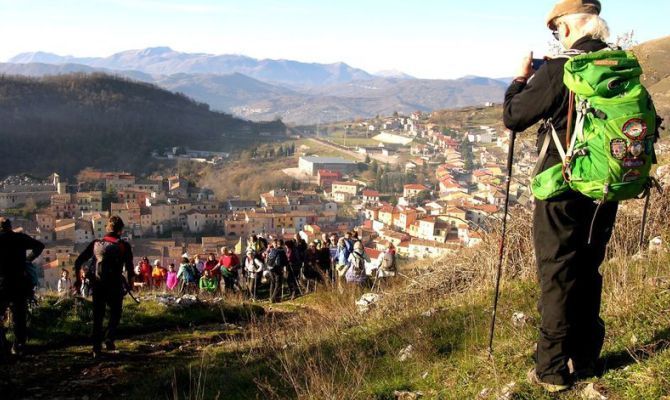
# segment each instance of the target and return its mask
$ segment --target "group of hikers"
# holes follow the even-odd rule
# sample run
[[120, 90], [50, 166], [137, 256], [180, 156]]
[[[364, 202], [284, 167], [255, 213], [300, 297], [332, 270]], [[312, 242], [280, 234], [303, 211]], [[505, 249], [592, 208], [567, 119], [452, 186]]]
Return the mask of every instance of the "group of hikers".
[[[345, 285], [361, 288], [370, 286], [380, 288], [387, 279], [396, 276], [397, 266], [395, 247], [391, 244], [374, 261], [368, 256], [357, 232], [348, 232], [341, 238], [335, 234], [325, 235], [309, 243], [299, 234], [290, 240], [253, 235], [248, 238], [245, 254], [242, 259], [224, 246], [218, 259], [213, 253], [204, 258], [199, 255], [192, 257], [185, 253], [178, 268], [172, 263], [165, 268], [159, 259], [152, 262], [146, 256], [135, 266], [131, 245], [123, 239], [124, 223], [119, 216], [111, 216], [106, 226], [107, 234], [101, 239], [93, 240], [77, 258], [74, 264], [74, 279], [70, 278], [70, 271], [63, 269], [57, 287], [60, 297], [92, 297], [93, 311], [93, 356], [98, 357], [104, 348], [108, 351], [115, 351], [116, 331], [120, 322], [124, 295], [136, 291], [162, 291], [180, 296], [186, 294], [199, 294], [209, 296], [220, 296], [226, 293], [240, 293], [255, 301], [263, 296], [273, 302], [279, 302], [287, 297], [292, 299], [320, 286], [343, 289]], [[8, 255], [0, 263], [0, 313], [4, 316], [7, 308], [11, 306], [15, 336], [11, 352], [20, 356], [26, 339], [26, 319], [28, 299], [33, 298], [35, 285], [28, 267], [42, 252], [44, 245], [24, 234], [13, 232], [9, 219], [2, 219], [2, 230], [0, 234], [0, 251]], [[10, 349], [5, 341], [4, 322], [0, 326], [0, 361], [8, 359]], [[107, 328], [103, 330], [103, 322], [107, 308], [109, 312]]]
[[[396, 255], [393, 243], [375, 260], [371, 260], [356, 232], [348, 232], [339, 239], [336, 234], [327, 235], [308, 243], [297, 233], [293, 239], [285, 241], [253, 234], [248, 239], [245, 253], [241, 260], [230, 248], [221, 247], [219, 258], [213, 252], [206, 256], [183, 254], [179, 266], [169, 262], [166, 268], [158, 258], [152, 262], [145, 256], [134, 267], [133, 289], [144, 291], [162, 291], [176, 295], [197, 294], [220, 296], [226, 293], [241, 293], [251, 300], [258, 300], [263, 293], [273, 302], [283, 299], [284, 288], [291, 299], [310, 290], [314, 290], [320, 285], [336, 284], [340, 287], [347, 283], [363, 287], [373, 283], [379, 288], [385, 279], [396, 275]], [[58, 293], [62, 296], [77, 295], [87, 297], [91, 295], [91, 287], [87, 265], [80, 268], [78, 284], [73, 284], [68, 270], [64, 269], [58, 283]]]

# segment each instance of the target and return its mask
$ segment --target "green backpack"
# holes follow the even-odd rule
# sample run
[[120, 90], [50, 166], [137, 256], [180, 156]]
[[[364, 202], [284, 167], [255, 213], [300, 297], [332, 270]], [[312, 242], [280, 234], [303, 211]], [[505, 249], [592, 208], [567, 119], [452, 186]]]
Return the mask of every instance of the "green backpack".
[[[550, 126], [551, 135], [547, 134], [538, 165], [542, 162], [551, 137], [554, 141], [563, 161], [534, 176], [531, 190], [537, 199], [546, 200], [559, 195], [570, 189], [577, 191], [590, 198], [601, 201], [620, 201], [641, 197], [651, 186], [653, 179], [649, 176], [652, 164], [656, 163], [654, 145], [657, 139], [657, 116], [649, 94], [639, 81], [642, 70], [636, 57], [630, 52], [606, 49], [596, 52], [579, 54], [568, 59], [564, 68], [564, 82], [570, 91], [570, 103], [577, 113], [573, 132], [567, 139], [569, 145], [565, 150], [554, 128]], [[571, 131], [569, 122], [568, 135]]]

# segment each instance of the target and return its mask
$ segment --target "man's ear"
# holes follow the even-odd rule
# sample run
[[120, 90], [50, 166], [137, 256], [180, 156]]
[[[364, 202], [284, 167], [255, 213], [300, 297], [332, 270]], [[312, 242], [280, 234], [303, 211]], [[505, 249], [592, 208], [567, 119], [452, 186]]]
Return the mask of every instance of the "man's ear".
[[563, 23], [565, 24], [562, 24], [565, 30], [565, 32], [564, 37], [568, 38], [569, 37], [571, 32], [570, 27], [567, 23]]

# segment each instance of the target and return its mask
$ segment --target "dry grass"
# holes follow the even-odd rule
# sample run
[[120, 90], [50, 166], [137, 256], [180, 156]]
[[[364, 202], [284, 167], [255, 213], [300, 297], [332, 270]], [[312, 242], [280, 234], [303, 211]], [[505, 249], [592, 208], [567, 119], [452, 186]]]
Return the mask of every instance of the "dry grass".
[[[236, 380], [253, 383], [256, 399], [393, 399], [393, 390], [425, 390], [428, 398], [473, 398], [484, 388], [491, 388], [494, 394], [512, 380], [521, 380], [516, 390], [521, 398], [545, 398], [543, 394], [523, 383], [521, 375], [531, 365], [530, 354], [537, 332], [535, 265], [531, 236], [530, 210], [515, 207], [510, 215], [504, 279], [499, 313], [501, 317], [496, 336], [496, 359], [488, 360], [485, 350], [492, 285], [498, 257], [499, 227], [495, 227], [480, 246], [437, 261], [419, 261], [393, 285], [381, 292], [382, 298], [370, 312], [361, 315], [353, 304], [362, 292], [350, 289], [341, 294], [336, 290], [323, 290], [295, 301], [271, 307], [267, 316], [259, 317], [247, 327], [244, 341], [232, 339], [226, 351], [209, 363], [210, 367], [225, 360], [245, 373], [224, 378], [222, 387]], [[638, 235], [641, 218], [641, 200], [622, 205], [606, 263], [602, 269], [606, 284], [603, 297], [603, 315], [608, 323], [607, 356], [614, 360], [637, 360], [640, 364], [629, 371], [615, 370], [601, 379], [615, 398], [629, 398], [626, 394], [642, 390], [636, 398], [651, 398], [670, 385], [657, 375], [670, 370], [670, 359], [663, 358], [668, 335], [660, 328], [670, 321], [667, 314], [670, 279], [665, 254], [646, 252], [636, 260], [633, 256], [639, 252]], [[666, 240], [670, 232], [664, 221], [670, 207], [670, 195], [654, 195], [650, 209], [646, 240], [659, 235]], [[523, 311], [529, 318], [524, 327], [514, 327], [510, 321], [511, 313]], [[407, 362], [398, 362], [398, 352], [409, 344], [413, 344], [413, 358]], [[214, 397], [222, 389], [208, 379], [206, 393]], [[633, 383], [633, 378], [640, 380], [656, 379], [654, 384], [641, 389]], [[244, 396], [223, 390], [220, 398], [250, 398], [248, 393]], [[579, 398], [580, 394], [571, 392], [560, 398]]]

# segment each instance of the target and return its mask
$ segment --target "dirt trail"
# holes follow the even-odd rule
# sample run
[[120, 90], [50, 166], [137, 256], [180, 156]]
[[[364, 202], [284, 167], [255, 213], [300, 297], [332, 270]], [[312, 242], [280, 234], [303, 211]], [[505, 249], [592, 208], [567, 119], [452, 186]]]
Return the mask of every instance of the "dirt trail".
[[[176, 367], [198, 358], [205, 347], [211, 344], [222, 344], [236, 336], [243, 336], [243, 332], [228, 324], [197, 326], [194, 330], [167, 330], [129, 337], [117, 341], [118, 352], [107, 353], [98, 359], [92, 359], [89, 346], [67, 345], [37, 353], [29, 351], [20, 361], [0, 367], [0, 391], [2, 399], [115, 399], [128, 397], [132, 391], [132, 385], [141, 384], [142, 378], [157, 368], [163, 369]], [[170, 382], [164, 382], [169, 386]]]

